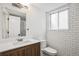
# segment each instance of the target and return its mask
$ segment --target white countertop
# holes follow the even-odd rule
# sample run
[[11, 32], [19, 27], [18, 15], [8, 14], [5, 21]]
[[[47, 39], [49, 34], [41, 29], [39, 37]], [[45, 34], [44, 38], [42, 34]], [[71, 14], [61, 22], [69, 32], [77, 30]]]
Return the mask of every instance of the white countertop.
[[32, 39], [33, 38], [26, 40], [22, 42], [18, 42], [13, 40], [12, 42], [12, 39], [9, 43], [9, 41], [5, 43], [6, 42], [0, 43], [0, 52], [3, 52], [8, 50], [15, 49], [20, 47], [25, 46], [36, 43], [41, 42], [40, 40]]

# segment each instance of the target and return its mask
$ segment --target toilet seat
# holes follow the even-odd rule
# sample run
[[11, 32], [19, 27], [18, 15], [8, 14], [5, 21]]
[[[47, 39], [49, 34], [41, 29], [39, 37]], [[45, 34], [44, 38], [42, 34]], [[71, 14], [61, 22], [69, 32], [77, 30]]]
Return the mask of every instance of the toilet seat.
[[57, 51], [54, 49], [49, 47], [45, 47], [47, 48], [42, 49], [43, 52], [49, 55], [53, 56], [57, 54]]

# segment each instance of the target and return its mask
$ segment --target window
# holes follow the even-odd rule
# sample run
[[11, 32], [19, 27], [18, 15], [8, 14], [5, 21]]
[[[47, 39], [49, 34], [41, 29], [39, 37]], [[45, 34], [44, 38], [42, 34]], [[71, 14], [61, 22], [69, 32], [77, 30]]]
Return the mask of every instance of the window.
[[68, 28], [68, 9], [65, 10], [51, 14], [50, 17], [51, 17], [50, 20], [50, 29], [53, 30], [67, 30]]
[[55, 30], [58, 29], [58, 13], [54, 13], [56, 14], [51, 15], [51, 29]]

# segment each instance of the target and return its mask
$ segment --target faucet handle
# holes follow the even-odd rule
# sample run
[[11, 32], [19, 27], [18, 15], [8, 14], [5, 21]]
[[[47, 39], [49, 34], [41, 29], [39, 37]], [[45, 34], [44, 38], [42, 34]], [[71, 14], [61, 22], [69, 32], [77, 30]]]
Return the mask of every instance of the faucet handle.
[[21, 36], [21, 34], [18, 34], [18, 36]]

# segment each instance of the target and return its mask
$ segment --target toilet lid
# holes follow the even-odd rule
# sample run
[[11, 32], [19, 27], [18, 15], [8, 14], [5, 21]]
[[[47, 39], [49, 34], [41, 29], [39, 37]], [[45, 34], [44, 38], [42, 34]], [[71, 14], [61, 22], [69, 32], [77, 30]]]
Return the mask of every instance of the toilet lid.
[[54, 49], [49, 47], [47, 47], [43, 49], [44, 52], [51, 53], [56, 53], [58, 52]]

